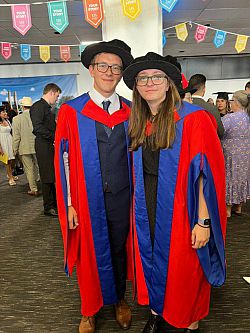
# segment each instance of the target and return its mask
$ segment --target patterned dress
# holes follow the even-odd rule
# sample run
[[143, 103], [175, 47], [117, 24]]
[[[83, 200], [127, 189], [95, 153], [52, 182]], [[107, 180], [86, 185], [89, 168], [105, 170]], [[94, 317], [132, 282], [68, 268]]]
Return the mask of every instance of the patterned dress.
[[222, 119], [225, 131], [222, 141], [223, 149], [225, 158], [226, 172], [226, 202], [228, 205], [244, 203], [248, 199], [250, 199], [250, 119], [247, 113], [243, 110], [237, 112], [225, 115]]

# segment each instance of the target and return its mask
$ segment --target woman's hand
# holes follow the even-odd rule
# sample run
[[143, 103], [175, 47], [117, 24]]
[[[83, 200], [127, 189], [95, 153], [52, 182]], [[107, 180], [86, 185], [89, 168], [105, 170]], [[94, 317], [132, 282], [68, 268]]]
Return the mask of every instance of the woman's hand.
[[73, 206], [69, 206], [68, 209], [68, 217], [69, 225], [69, 229], [76, 229], [78, 226], [78, 219], [77, 214]]
[[191, 236], [192, 246], [193, 249], [198, 249], [204, 247], [208, 242], [210, 238], [210, 227], [202, 227], [197, 224], [193, 228]]

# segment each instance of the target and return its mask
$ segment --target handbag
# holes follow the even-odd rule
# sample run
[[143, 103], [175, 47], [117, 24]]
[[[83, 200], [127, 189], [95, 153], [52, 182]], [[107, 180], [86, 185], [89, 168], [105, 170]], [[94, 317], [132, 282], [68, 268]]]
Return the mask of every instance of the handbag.
[[4, 163], [4, 164], [8, 164], [8, 155], [4, 153], [5, 154], [0, 154], [0, 161]]

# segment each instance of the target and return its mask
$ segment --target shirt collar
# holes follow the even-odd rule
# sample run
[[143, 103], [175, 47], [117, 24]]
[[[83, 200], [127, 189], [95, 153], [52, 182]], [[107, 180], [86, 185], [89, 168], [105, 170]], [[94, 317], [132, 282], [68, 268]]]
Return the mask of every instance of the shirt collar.
[[102, 107], [102, 102], [108, 100], [112, 103], [110, 104], [116, 104], [118, 102], [119, 104], [119, 98], [116, 92], [115, 92], [110, 96], [108, 98], [101, 95], [96, 89], [92, 88], [89, 92], [90, 97], [94, 102], [96, 104]]
[[198, 98], [203, 99], [203, 97], [198, 95], [193, 94], [192, 97], [193, 98]]

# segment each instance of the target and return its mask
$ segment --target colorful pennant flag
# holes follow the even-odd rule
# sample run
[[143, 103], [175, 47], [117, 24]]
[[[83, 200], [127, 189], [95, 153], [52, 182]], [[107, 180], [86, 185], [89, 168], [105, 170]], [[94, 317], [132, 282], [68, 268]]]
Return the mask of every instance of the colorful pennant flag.
[[51, 2], [47, 3], [50, 26], [60, 33], [62, 33], [69, 24], [66, 2], [59, 2], [55, 1], [57, 2]]
[[179, 40], [184, 41], [185, 41], [188, 36], [188, 33], [186, 23], [182, 23], [175, 26], [177, 37]]
[[140, 0], [121, 0], [123, 11], [124, 15], [131, 19], [132, 20], [134, 20], [140, 15], [141, 11], [141, 4]]
[[162, 44], [163, 48], [164, 48], [167, 42], [167, 38], [164, 31], [162, 31]]
[[28, 4], [19, 4], [17, 5], [12, 5], [11, 8], [13, 25], [14, 29], [15, 29], [23, 35], [25, 35], [30, 28], [32, 27], [30, 9], [30, 5]]
[[247, 44], [248, 38], [248, 36], [242, 35], [238, 35], [236, 40], [235, 47], [236, 51], [239, 53], [243, 51], [244, 50], [245, 50]]
[[217, 48], [218, 48], [224, 45], [226, 37], [226, 32], [221, 30], [217, 30], [215, 35], [214, 40], [213, 42], [216, 47]]
[[167, 10], [170, 13], [173, 9], [176, 4], [177, 4], [178, 0], [159, 0], [159, 2], [163, 9]]
[[208, 27], [202, 25], [198, 25], [195, 33], [195, 37], [194, 37], [197, 42], [198, 43], [202, 42], [205, 39], [208, 28]]
[[21, 44], [20, 46], [20, 50], [21, 58], [26, 61], [28, 61], [31, 57], [31, 46], [27, 44]]
[[2, 55], [6, 60], [10, 58], [12, 54], [11, 43], [2, 42], [1, 45], [1, 53]]
[[100, 25], [104, 18], [104, 16], [102, 0], [83, 0], [83, 4], [85, 16], [85, 20], [94, 27], [96, 28]]
[[69, 46], [60, 46], [60, 55], [61, 59], [65, 61], [66, 62], [68, 62], [69, 61], [71, 57], [71, 53], [70, 48]]
[[42, 60], [46, 63], [50, 58], [50, 46], [46, 45], [42, 45], [44, 46], [39, 46], [39, 51], [41, 60]]

